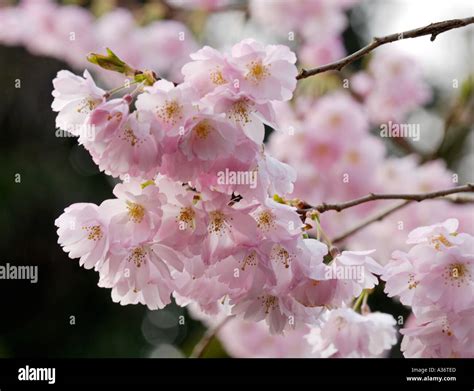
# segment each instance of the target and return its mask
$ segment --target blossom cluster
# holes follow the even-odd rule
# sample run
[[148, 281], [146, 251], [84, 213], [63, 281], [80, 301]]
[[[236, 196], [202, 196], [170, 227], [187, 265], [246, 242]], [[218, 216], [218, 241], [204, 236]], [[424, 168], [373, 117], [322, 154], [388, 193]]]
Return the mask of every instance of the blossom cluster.
[[373, 124], [378, 124], [389, 121], [402, 121], [406, 115], [414, 109], [428, 102], [431, 98], [431, 91], [421, 77], [421, 70], [418, 63], [408, 55], [391, 50], [381, 50], [375, 53], [366, 70], [357, 73], [351, 77], [352, 88], [364, 102], [368, 116]]
[[386, 266], [382, 278], [386, 281], [385, 290], [389, 297], [398, 296], [402, 304], [412, 307], [415, 325], [400, 330], [403, 335], [402, 348], [405, 357], [474, 357], [474, 334], [472, 326], [474, 319], [474, 237], [465, 233], [458, 232], [458, 220], [449, 219], [442, 223], [418, 228], [409, 233], [407, 243], [413, 245], [408, 252], [397, 251], [393, 253], [392, 259]]
[[[101, 51], [105, 47], [113, 47], [115, 52], [129, 63], [138, 68], [149, 67], [174, 81], [180, 81], [179, 70], [191, 53], [198, 48], [191, 32], [183, 23], [173, 20], [165, 20], [155, 21], [143, 26], [139, 25], [130, 10], [125, 8], [116, 8], [96, 18], [88, 9], [74, 5], [61, 5], [52, 0], [22, 0], [18, 6], [0, 7], [0, 43], [8, 45], [22, 45], [35, 55], [47, 56], [59, 59], [78, 69], [82, 69], [87, 65], [86, 54], [93, 51]], [[100, 72], [101, 77], [108, 83], [117, 83], [117, 78], [110, 72]]]
[[[232, 313], [256, 321], [267, 319], [271, 332], [277, 333], [304, 323], [314, 324], [325, 307], [347, 305], [365, 289], [374, 288], [383, 269], [370, 257], [372, 252], [344, 252], [334, 255], [330, 265], [323, 262], [329, 251], [324, 243], [304, 237], [305, 226], [295, 208], [283, 198], [292, 191], [295, 173], [292, 168], [268, 155], [263, 148], [264, 124], [275, 126], [274, 103], [290, 100], [296, 84], [296, 57], [287, 47], [279, 45], [264, 46], [253, 40], [243, 40], [225, 54], [207, 46], [190, 56], [192, 61], [182, 67], [184, 83], [177, 85], [162, 79], [147, 87], [140, 84], [134, 93], [115, 98], [98, 87], [87, 72], [81, 77], [62, 70], [53, 82], [53, 110], [58, 111], [57, 126], [76, 135], [101, 170], [124, 181], [114, 188], [115, 199], [105, 201], [100, 205], [79, 203], [71, 206], [56, 220], [60, 243], [72, 258], [79, 258], [82, 266], [96, 269], [100, 277], [99, 285], [112, 289], [113, 300], [125, 304], [143, 303], [153, 310], [169, 303], [173, 294], [178, 303], [185, 305], [192, 299], [206, 312], [218, 311], [217, 304], [224, 299], [232, 308]], [[354, 269], [359, 274], [348, 277], [339, 271]], [[81, 132], [85, 127], [93, 132]]]
[[[370, 193], [420, 193], [433, 191], [458, 185], [458, 176], [447, 168], [443, 160], [435, 160], [420, 164], [419, 157], [413, 154], [402, 157], [389, 156], [389, 146], [371, 131], [372, 120], [366, 104], [359, 102], [351, 93], [336, 89], [316, 99], [301, 94], [293, 100], [291, 104], [279, 102], [276, 121], [282, 132], [275, 132], [269, 137], [268, 150], [273, 156], [295, 168], [298, 174], [293, 195], [314, 205], [324, 202], [336, 202], [360, 197]], [[473, 205], [456, 205], [441, 199], [408, 206], [376, 223], [370, 225], [343, 242], [350, 248], [359, 249], [370, 248], [376, 241], [378, 260], [385, 264], [394, 250], [406, 248], [405, 240], [406, 232], [427, 223], [434, 223], [451, 217], [459, 219], [461, 228], [467, 232], [474, 234], [470, 216], [473, 212]], [[350, 208], [341, 213], [328, 212], [321, 215], [321, 223], [328, 236], [335, 237], [369, 216], [379, 213], [391, 205], [386, 201], [375, 201]], [[395, 90], [402, 91], [405, 87], [401, 82]], [[423, 84], [418, 78], [416, 84]], [[391, 94], [390, 89], [383, 94]]]
[[[425, 192], [455, 186], [457, 177], [440, 160], [421, 164], [415, 156], [388, 157], [388, 147], [372, 128], [386, 121], [402, 122], [407, 115], [432, 97], [415, 62], [397, 52], [375, 52], [366, 69], [349, 78], [350, 89], [332, 91], [317, 99], [302, 94], [293, 99], [296, 82], [296, 56], [286, 45], [263, 45], [252, 39], [243, 40], [225, 52], [206, 46], [199, 50], [185, 24], [167, 19], [139, 26], [129, 10], [117, 9], [96, 18], [84, 7], [60, 6], [49, 0], [22, 0], [19, 6], [0, 8], [0, 43], [25, 46], [34, 53], [58, 58], [77, 68], [85, 67], [85, 53], [109, 47], [136, 69], [146, 69], [147, 78], [127, 80], [109, 71], [98, 75], [106, 84], [118, 86], [108, 91], [98, 86], [87, 70], [81, 77], [63, 69], [54, 80], [53, 103], [58, 128], [75, 136], [103, 172], [117, 179], [113, 198], [97, 204], [81, 203], [70, 205], [56, 221], [60, 246], [84, 267], [98, 272], [100, 287], [111, 289], [112, 300], [123, 305], [141, 303], [154, 311], [174, 301], [210, 327], [231, 316], [217, 334], [228, 352], [237, 357], [385, 357], [398, 338], [394, 317], [356, 305], [378, 284], [378, 275], [387, 281], [385, 291], [413, 309], [415, 326], [403, 329], [402, 349], [406, 357], [473, 356], [472, 249], [472, 236], [458, 231], [472, 232], [467, 205], [454, 205], [443, 200], [411, 205], [349, 237], [343, 243], [344, 248], [363, 250], [377, 245], [377, 263], [371, 251], [341, 251], [319, 240], [322, 228], [332, 238], [383, 207], [381, 200], [345, 209], [344, 213], [304, 214], [297, 210], [298, 198], [313, 204], [351, 199], [373, 192]], [[301, 0], [296, 8], [290, 1], [249, 0], [250, 18], [287, 41], [294, 41], [301, 66], [332, 62], [345, 54], [341, 34], [347, 26], [345, 11], [358, 0]], [[236, 3], [231, 0], [197, 0], [169, 2], [170, 9], [218, 11]], [[450, 217], [458, 218], [435, 226], [416, 229], [405, 244], [405, 231]], [[263, 144], [267, 129], [274, 128], [267, 145]]]
[[312, 66], [325, 64], [336, 60], [344, 56], [345, 50], [341, 36], [348, 24], [345, 12], [360, 0], [301, 0], [296, 4], [290, 1], [249, 0], [250, 15], [257, 23], [271, 30], [277, 35], [291, 41], [299, 40], [300, 44], [298, 51], [298, 57], [302, 64]]
[[390, 315], [378, 312], [371, 312], [366, 304], [360, 313], [351, 308], [345, 307], [324, 310], [316, 323], [303, 325], [286, 331], [284, 335], [269, 333], [268, 327], [263, 321], [255, 322], [239, 318], [229, 318], [231, 311], [227, 304], [221, 305], [217, 315], [210, 316], [204, 313], [195, 305], [191, 304], [188, 308], [192, 316], [201, 321], [208, 327], [213, 328], [221, 324], [218, 330], [218, 337], [228, 353], [234, 357], [251, 358], [368, 358], [385, 357], [397, 340], [396, 320]]

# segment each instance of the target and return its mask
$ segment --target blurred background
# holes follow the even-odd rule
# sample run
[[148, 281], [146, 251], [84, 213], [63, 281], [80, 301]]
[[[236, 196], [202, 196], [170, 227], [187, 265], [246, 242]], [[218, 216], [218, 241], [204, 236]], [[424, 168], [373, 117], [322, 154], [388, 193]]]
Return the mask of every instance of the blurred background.
[[[182, 357], [188, 355], [205, 330], [203, 325], [189, 316], [185, 309], [172, 305], [160, 311], [149, 311], [143, 306], [121, 306], [112, 302], [109, 290], [97, 288], [97, 273], [82, 270], [76, 261], [70, 260], [58, 244], [54, 222], [66, 206], [75, 202], [100, 202], [112, 196], [113, 180], [99, 171], [88, 154], [72, 137], [58, 137], [55, 131], [55, 116], [51, 109], [52, 80], [60, 69], [68, 69], [80, 74], [85, 66], [95, 72], [84, 60], [88, 52], [109, 46], [123, 58], [138, 66], [145, 64], [172, 79], [180, 79], [175, 69], [186, 60], [188, 54], [205, 43], [223, 49], [248, 36], [268, 42], [283, 41], [274, 32], [254, 20], [246, 1], [176, 1], [172, 2], [119, 0], [12, 1], [0, 0], [0, 84], [2, 92], [0, 107], [0, 264], [39, 265], [39, 282], [0, 280], [0, 357], [46, 356], [51, 357]], [[432, 0], [348, 1], [351, 5], [343, 10], [348, 22], [341, 35], [346, 52], [350, 53], [363, 46], [375, 35], [382, 35], [424, 25], [433, 21], [474, 15], [473, 0], [436, 1]], [[434, 98], [428, 107], [416, 112], [417, 121], [426, 121], [433, 128], [433, 135], [427, 142], [435, 143], [442, 137], [443, 115], [429, 109], [447, 101], [444, 97], [452, 95], [451, 79], [464, 80], [474, 69], [472, 34], [456, 30], [439, 36], [433, 44], [426, 39], [402, 41], [393, 46], [415, 57], [421, 65], [427, 80], [434, 90]], [[456, 138], [441, 152], [450, 167], [455, 167], [462, 175], [462, 182], [473, 180], [473, 144], [472, 125], [462, 126]], [[175, 20], [186, 26], [186, 43], [176, 49], [166, 35], [166, 31], [146, 34], [147, 40], [124, 44], [132, 35], [130, 22], [144, 30], [158, 20]], [[376, 293], [370, 297], [370, 307], [387, 312], [407, 315], [406, 309]], [[80, 7], [89, 14], [83, 20], [72, 15], [59, 28], [55, 23], [59, 21], [58, 7], [67, 6]], [[100, 44], [87, 38], [88, 25], [118, 9], [122, 9], [123, 14], [101, 24], [94, 30]], [[16, 25], [13, 9], [32, 7], [26, 24]], [[75, 32], [73, 43], [61, 47], [47, 35], [64, 34], [63, 39], [68, 40], [71, 30]], [[225, 350], [214, 340], [207, 355], [226, 357]], [[145, 55], [137, 53], [140, 42], [148, 45]], [[106, 87], [115, 81], [106, 75], [102, 82]], [[285, 0], [295, 8], [299, 1]], [[178, 324], [181, 315], [185, 317], [184, 325]], [[354, 64], [354, 71], [362, 65]]]

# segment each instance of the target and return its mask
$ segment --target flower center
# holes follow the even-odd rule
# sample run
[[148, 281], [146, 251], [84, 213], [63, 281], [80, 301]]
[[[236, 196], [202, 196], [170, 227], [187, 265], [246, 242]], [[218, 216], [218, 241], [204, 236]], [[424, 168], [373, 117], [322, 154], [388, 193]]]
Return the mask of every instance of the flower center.
[[340, 114], [335, 113], [330, 116], [329, 121], [330, 125], [336, 127], [342, 124], [342, 118]]
[[251, 120], [249, 114], [250, 103], [249, 100], [244, 98], [237, 101], [233, 104], [228, 113], [228, 117], [233, 120], [242, 124], [248, 124]]
[[263, 65], [261, 61], [251, 61], [247, 66], [248, 69], [247, 78], [251, 79], [253, 82], [258, 83], [265, 78], [270, 75], [268, 68], [268, 66]]
[[452, 263], [447, 266], [443, 274], [445, 281], [446, 286], [449, 282], [451, 286], [461, 287], [461, 285], [467, 283], [471, 278], [471, 274], [469, 268], [465, 264], [461, 263]]
[[347, 157], [350, 163], [355, 164], [359, 163], [360, 161], [360, 156], [358, 152], [356, 151], [349, 151], [347, 155]]
[[269, 314], [271, 310], [273, 310], [277, 307], [278, 303], [278, 301], [277, 297], [269, 295], [265, 295], [267, 296], [261, 296], [257, 297], [261, 302], [262, 305], [265, 309], [265, 314]]
[[129, 215], [130, 220], [134, 222], [135, 223], [141, 223], [144, 217], [145, 213], [145, 209], [142, 205], [135, 203], [127, 201], [128, 217]]
[[178, 216], [178, 221], [185, 223], [186, 223], [186, 226], [192, 227], [194, 222], [195, 213], [193, 209], [190, 207], [184, 207], [180, 209], [180, 212]]
[[100, 100], [96, 100], [89, 98], [85, 98], [80, 101], [80, 102], [77, 107], [76, 111], [80, 113], [87, 114], [91, 112], [100, 102]]
[[411, 289], [409, 290], [416, 288], [419, 283], [418, 281], [415, 281], [415, 277], [414, 274], [410, 273], [409, 275], [408, 284], [408, 289]]
[[227, 82], [225, 78], [224, 78], [221, 70], [219, 69], [221, 68], [216, 68], [216, 70], [210, 73], [210, 78], [213, 84], [218, 85], [222, 85], [226, 83]]
[[275, 217], [271, 211], [267, 210], [265, 210], [260, 213], [257, 218], [257, 224], [258, 228], [264, 231], [268, 231], [269, 230], [275, 226]]
[[179, 104], [176, 100], [170, 101], [166, 100], [164, 105], [157, 109], [157, 116], [167, 123], [175, 124], [178, 120], [182, 118], [182, 112], [183, 106]]
[[129, 143], [130, 143], [131, 146], [135, 146], [140, 140], [137, 138], [135, 134], [131, 128], [128, 127], [124, 129], [123, 132], [122, 136], [120, 138], [125, 141]]
[[242, 261], [242, 271], [245, 271], [245, 268], [248, 266], [256, 266], [257, 264], [257, 255], [255, 250], [253, 250], [248, 254], [246, 255]]
[[446, 318], [445, 317], [442, 321], [442, 333], [446, 334], [448, 336], [452, 336], [453, 334], [448, 323]]
[[142, 264], [146, 262], [146, 257], [147, 251], [142, 247], [135, 247], [131, 252], [127, 258], [128, 262], [132, 262], [139, 268]]
[[208, 139], [207, 138], [213, 129], [211, 125], [210, 127], [208, 120], [203, 120], [198, 123], [193, 129], [193, 131], [198, 138], [202, 140]]
[[87, 239], [90, 240], [97, 241], [103, 238], [103, 233], [100, 225], [95, 225], [93, 226], [85, 226], [81, 228], [84, 230], [86, 230], [87, 234]]
[[292, 259], [292, 257], [287, 250], [280, 245], [278, 245], [273, 248], [271, 257], [274, 261], [279, 262], [283, 264], [285, 268], [289, 268], [290, 263]]
[[213, 211], [209, 213], [211, 220], [208, 226], [209, 233], [211, 233], [222, 234], [226, 227], [227, 218], [226, 217], [221, 211]]
[[446, 247], [451, 247], [452, 245], [446, 237], [442, 234], [438, 235], [437, 235], [431, 238], [431, 244], [433, 244], [436, 250], [439, 250], [442, 244], [443, 245]]
[[326, 144], [319, 144], [315, 147], [314, 148], [314, 154], [318, 155], [319, 156], [328, 156], [330, 152], [331, 151], [329, 146]]

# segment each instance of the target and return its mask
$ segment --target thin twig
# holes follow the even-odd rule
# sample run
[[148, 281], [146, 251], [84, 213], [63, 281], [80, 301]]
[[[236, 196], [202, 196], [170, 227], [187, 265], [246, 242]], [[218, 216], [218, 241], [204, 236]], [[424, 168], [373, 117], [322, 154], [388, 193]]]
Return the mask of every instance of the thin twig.
[[[414, 201], [410, 200], [406, 200], [394, 205], [382, 211], [376, 213], [364, 220], [355, 225], [343, 233], [331, 240], [332, 243], [335, 244], [340, 242], [344, 240], [375, 222], [383, 220], [386, 217], [403, 208]], [[461, 197], [457, 195], [453, 197], [445, 197], [444, 199], [456, 204], [474, 204], [474, 197]]]
[[202, 358], [206, 352], [209, 346], [214, 339], [216, 335], [228, 321], [234, 317], [233, 315], [227, 317], [220, 323], [215, 327], [207, 330], [204, 335], [201, 339], [195, 346], [189, 358]]
[[474, 23], [474, 16], [462, 19], [455, 19], [432, 23], [426, 26], [398, 33], [392, 34], [382, 37], [377, 37], [373, 38], [372, 42], [359, 50], [335, 62], [311, 69], [307, 70], [303, 68], [297, 76], [298, 80], [331, 70], [341, 71], [346, 66], [354, 62], [372, 51], [382, 45], [404, 39], [420, 37], [427, 35], [431, 35], [430, 41], [434, 41], [438, 35], [449, 30], [459, 28]]
[[438, 198], [453, 194], [467, 192], [474, 192], [474, 184], [470, 183], [468, 184], [448, 189], [425, 193], [403, 194], [381, 194], [371, 193], [365, 196], [348, 201], [336, 204], [332, 204], [324, 203], [314, 206], [304, 203], [301, 206], [298, 210], [299, 213], [304, 213], [315, 209], [318, 213], [323, 213], [330, 210], [334, 210], [339, 212], [345, 209], [376, 200], [387, 200], [394, 199], [415, 201], [419, 202], [424, 200]]

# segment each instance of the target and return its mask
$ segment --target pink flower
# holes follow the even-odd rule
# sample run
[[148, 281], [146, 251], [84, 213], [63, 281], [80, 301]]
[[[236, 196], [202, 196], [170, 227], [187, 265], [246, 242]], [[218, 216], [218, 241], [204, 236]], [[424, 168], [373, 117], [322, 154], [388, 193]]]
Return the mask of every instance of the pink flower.
[[369, 72], [373, 78], [373, 86], [365, 101], [372, 122], [377, 123], [381, 123], [387, 121], [402, 121], [407, 114], [418, 107], [428, 102], [431, 97], [431, 92], [429, 88], [422, 79], [420, 70], [417, 63], [411, 58], [396, 52], [383, 50], [376, 53], [370, 63], [369, 68]]
[[259, 145], [263, 142], [265, 130], [263, 124], [274, 125], [275, 114], [272, 106], [270, 102], [260, 103], [254, 102], [251, 97], [241, 92], [238, 93], [226, 88], [219, 88], [201, 100], [204, 105], [213, 109], [216, 114], [224, 113], [229, 121], [242, 129], [245, 135]]
[[402, 329], [400, 332], [404, 335], [401, 346], [401, 350], [406, 358], [474, 358], [474, 334], [472, 326], [474, 319], [474, 313], [472, 307], [470, 310], [442, 315], [430, 321], [407, 328]]
[[306, 39], [311, 39], [315, 37], [322, 39], [341, 33], [344, 29], [347, 22], [343, 10], [355, 1], [300, 0], [296, 8], [291, 2], [283, 1], [275, 1], [269, 2], [265, 0], [252, 0], [250, 3], [250, 10], [252, 18], [266, 28], [286, 37], [289, 32], [298, 33]]
[[192, 104], [193, 94], [189, 86], [185, 84], [181, 84], [175, 87], [171, 82], [164, 80], [159, 80], [151, 87], [145, 87], [145, 92], [139, 95], [136, 102], [136, 108], [140, 110], [152, 112], [159, 125], [163, 130], [166, 136], [171, 137], [175, 137], [184, 131], [184, 123], [194, 114], [194, 109]]
[[377, 312], [363, 315], [357, 313], [351, 309], [345, 308], [336, 309], [328, 312], [323, 315], [325, 319], [321, 327], [312, 327], [310, 332], [306, 337], [309, 343], [313, 348], [313, 353], [325, 358], [329, 357], [338, 358], [356, 358], [379, 357], [386, 352], [397, 342], [395, 325], [396, 321], [391, 315]]
[[77, 203], [66, 208], [63, 214], [55, 220], [55, 224], [58, 228], [57, 232], [59, 237], [58, 242], [69, 255], [70, 258], [80, 258], [80, 265], [88, 269], [95, 267], [96, 269], [104, 262], [109, 246], [108, 227], [109, 217], [104, 214], [97, 205], [89, 203]]
[[330, 134], [333, 138], [344, 137], [349, 137], [358, 138], [367, 134], [369, 127], [366, 115], [363, 110], [363, 107], [347, 94], [338, 92], [324, 97], [318, 100], [308, 115], [307, 120], [312, 128], [317, 130], [318, 132]]
[[243, 320], [238, 318], [230, 319], [218, 333], [219, 340], [228, 354], [236, 358], [306, 358], [312, 356], [310, 347], [302, 336], [308, 332], [307, 326], [295, 329], [290, 329], [286, 331], [284, 335], [271, 334], [267, 325], [265, 322], [252, 322]]
[[335, 280], [336, 284], [333, 300], [334, 303], [346, 303], [361, 294], [363, 289], [372, 289], [378, 284], [378, 280], [376, 276], [383, 273], [383, 268], [370, 256], [375, 250], [367, 251], [344, 251], [339, 255], [335, 257], [333, 261], [328, 266], [326, 270], [326, 279]]
[[372, 289], [379, 283], [375, 274], [381, 274], [383, 270], [369, 255], [375, 250], [357, 252], [345, 251], [338, 255], [328, 266], [322, 261], [327, 252], [327, 247], [314, 240], [304, 240], [307, 249], [303, 258], [299, 260], [292, 292], [295, 299], [304, 306], [311, 307], [320, 307], [348, 305], [353, 299], [361, 294], [363, 289]]
[[215, 266], [215, 271], [218, 276], [219, 281], [225, 283], [232, 292], [232, 297], [240, 297], [249, 293], [260, 289], [265, 286], [272, 286], [276, 284], [276, 278], [273, 271], [270, 258], [265, 248], [262, 248], [261, 243], [257, 242], [253, 242], [251, 237], [248, 243], [242, 243], [233, 251], [231, 255], [217, 263]]
[[144, 242], [131, 244], [118, 243], [111, 248], [109, 257], [101, 268], [99, 286], [108, 288], [112, 288], [112, 300], [124, 305], [141, 303], [147, 305], [150, 310], [162, 308], [171, 302], [170, 297], [173, 290], [173, 285], [169, 266], [182, 270], [182, 264], [177, 255], [171, 249], [161, 245]]
[[301, 325], [300, 322], [305, 323], [313, 323], [320, 315], [322, 309], [316, 308], [307, 308], [300, 304], [291, 297], [278, 289], [262, 289], [252, 294], [248, 295], [244, 298], [235, 302], [231, 301], [232, 306], [232, 313], [241, 316], [246, 320], [257, 322], [264, 320], [268, 323], [270, 334], [279, 334], [286, 330], [291, 330]]
[[185, 64], [182, 69], [182, 73], [184, 76], [184, 81], [194, 87], [198, 92], [201, 97], [213, 91], [220, 86], [230, 86], [238, 76], [238, 73], [234, 66], [230, 63], [228, 57], [217, 50], [208, 46], [204, 46], [203, 48], [190, 55], [192, 61]]
[[202, 244], [202, 251], [201, 256], [206, 264], [213, 263], [227, 256], [235, 245], [249, 237], [255, 237], [257, 230], [256, 221], [248, 214], [254, 208], [253, 206], [242, 208], [234, 207], [228, 205], [229, 201], [228, 196], [218, 194], [204, 200], [201, 206], [206, 213], [205, 220], [208, 232], [207, 236]]
[[103, 102], [105, 91], [96, 86], [94, 81], [88, 71], [84, 71], [84, 77], [77, 76], [69, 71], [64, 70], [58, 72], [57, 76], [53, 81], [54, 89], [52, 94], [54, 98], [52, 105], [52, 110], [58, 112], [56, 119], [56, 126], [76, 136], [80, 136], [85, 121], [90, 112]]
[[178, 142], [180, 149], [190, 162], [197, 159], [204, 161], [209, 161], [229, 157], [233, 151], [237, 140], [241, 133], [240, 129], [233, 126], [222, 116], [214, 116], [210, 114], [201, 114], [194, 117], [184, 124], [184, 134]]
[[257, 223], [258, 232], [262, 236], [275, 242], [279, 242], [293, 239], [301, 234], [302, 223], [295, 209], [286, 205], [281, 204], [274, 201], [270, 198], [268, 198], [265, 203], [257, 208], [252, 214]]
[[162, 156], [162, 148], [161, 141], [163, 137], [161, 130], [153, 119], [151, 113], [144, 111], [134, 111], [116, 131], [114, 135], [108, 141], [102, 153], [94, 156], [96, 162], [101, 170], [105, 171], [106, 174], [123, 178], [129, 176], [147, 179], [151, 179], [155, 177], [158, 171]]
[[304, 239], [301, 243], [302, 252], [297, 260], [299, 269], [297, 270], [305, 277], [311, 279], [313, 281], [326, 279], [326, 266], [323, 262], [324, 257], [328, 254], [328, 249], [327, 245], [315, 239]]
[[266, 186], [267, 190], [266, 194], [272, 196], [276, 194], [280, 196], [285, 196], [291, 194], [293, 191], [293, 184], [296, 180], [297, 176], [296, 170], [291, 166], [280, 161], [267, 153], [264, 153], [258, 164], [258, 168], [260, 175], [260, 182], [263, 182]]
[[433, 246], [438, 249], [443, 246], [446, 247], [451, 247], [455, 243], [460, 241], [457, 238], [457, 231], [459, 223], [456, 219], [449, 219], [442, 223], [430, 226], [420, 227], [415, 229], [409, 233], [407, 243], [410, 244], [428, 244]]
[[473, 307], [474, 285], [473, 275], [474, 271], [474, 238], [466, 234], [455, 235], [452, 243], [448, 239], [458, 224], [456, 220], [452, 219], [442, 224], [436, 224], [430, 227], [421, 227], [411, 232], [408, 241], [417, 243], [408, 253], [398, 252], [394, 253], [394, 260], [387, 264], [383, 279], [387, 281], [385, 289], [389, 296], [399, 295], [403, 304], [413, 306], [414, 313], [419, 317], [430, 308], [436, 308], [444, 312], [464, 310]]
[[174, 295], [177, 303], [182, 306], [186, 306], [191, 303], [197, 305], [200, 310], [213, 316], [219, 315], [221, 308], [227, 301], [226, 296], [231, 292], [228, 285], [219, 281], [217, 276], [213, 274], [211, 269], [203, 263], [201, 257], [197, 256], [186, 260], [185, 270], [181, 273], [177, 274], [175, 278], [176, 289]]
[[251, 96], [256, 102], [263, 103], [272, 100], [278, 100], [285, 101], [291, 99], [294, 90], [296, 86], [296, 80], [297, 70], [295, 65], [296, 57], [287, 46], [279, 45], [269, 45], [265, 47], [256, 41], [251, 39], [247, 39], [233, 46], [232, 51], [232, 61], [240, 71], [241, 75], [239, 82], [239, 90]]
[[109, 144], [120, 132], [128, 119], [129, 113], [129, 105], [131, 101], [131, 97], [127, 96], [123, 98], [109, 100], [101, 104], [90, 112], [87, 117], [85, 122], [85, 126], [91, 129], [92, 138], [89, 134], [81, 134], [79, 138], [79, 143], [83, 144], [89, 151], [95, 160], [99, 161]]
[[126, 242], [134, 243], [151, 240], [157, 232], [160, 226], [162, 214], [161, 205], [166, 202], [166, 196], [160, 192], [159, 188], [153, 183], [148, 183], [140, 184], [139, 180], [134, 180], [127, 183], [120, 183], [115, 186], [114, 193], [117, 199], [106, 200], [101, 204], [101, 208], [113, 216], [110, 222], [111, 226], [110, 229], [112, 241], [121, 243]]
[[338, 37], [332, 37], [324, 41], [318, 39], [305, 43], [300, 49], [298, 58], [303, 64], [307, 64], [309, 66], [313, 66], [328, 64], [341, 58], [346, 54], [342, 40]]
[[162, 205], [162, 209], [163, 215], [161, 225], [156, 237], [162, 242], [167, 244], [177, 250], [185, 251], [187, 248], [192, 254], [197, 254], [201, 251], [202, 241], [206, 237], [207, 229], [205, 223], [205, 213], [198, 205], [200, 197], [198, 193], [187, 190], [180, 184], [169, 180], [165, 177], [158, 176], [157, 181], [160, 191], [166, 195], [167, 202]]

